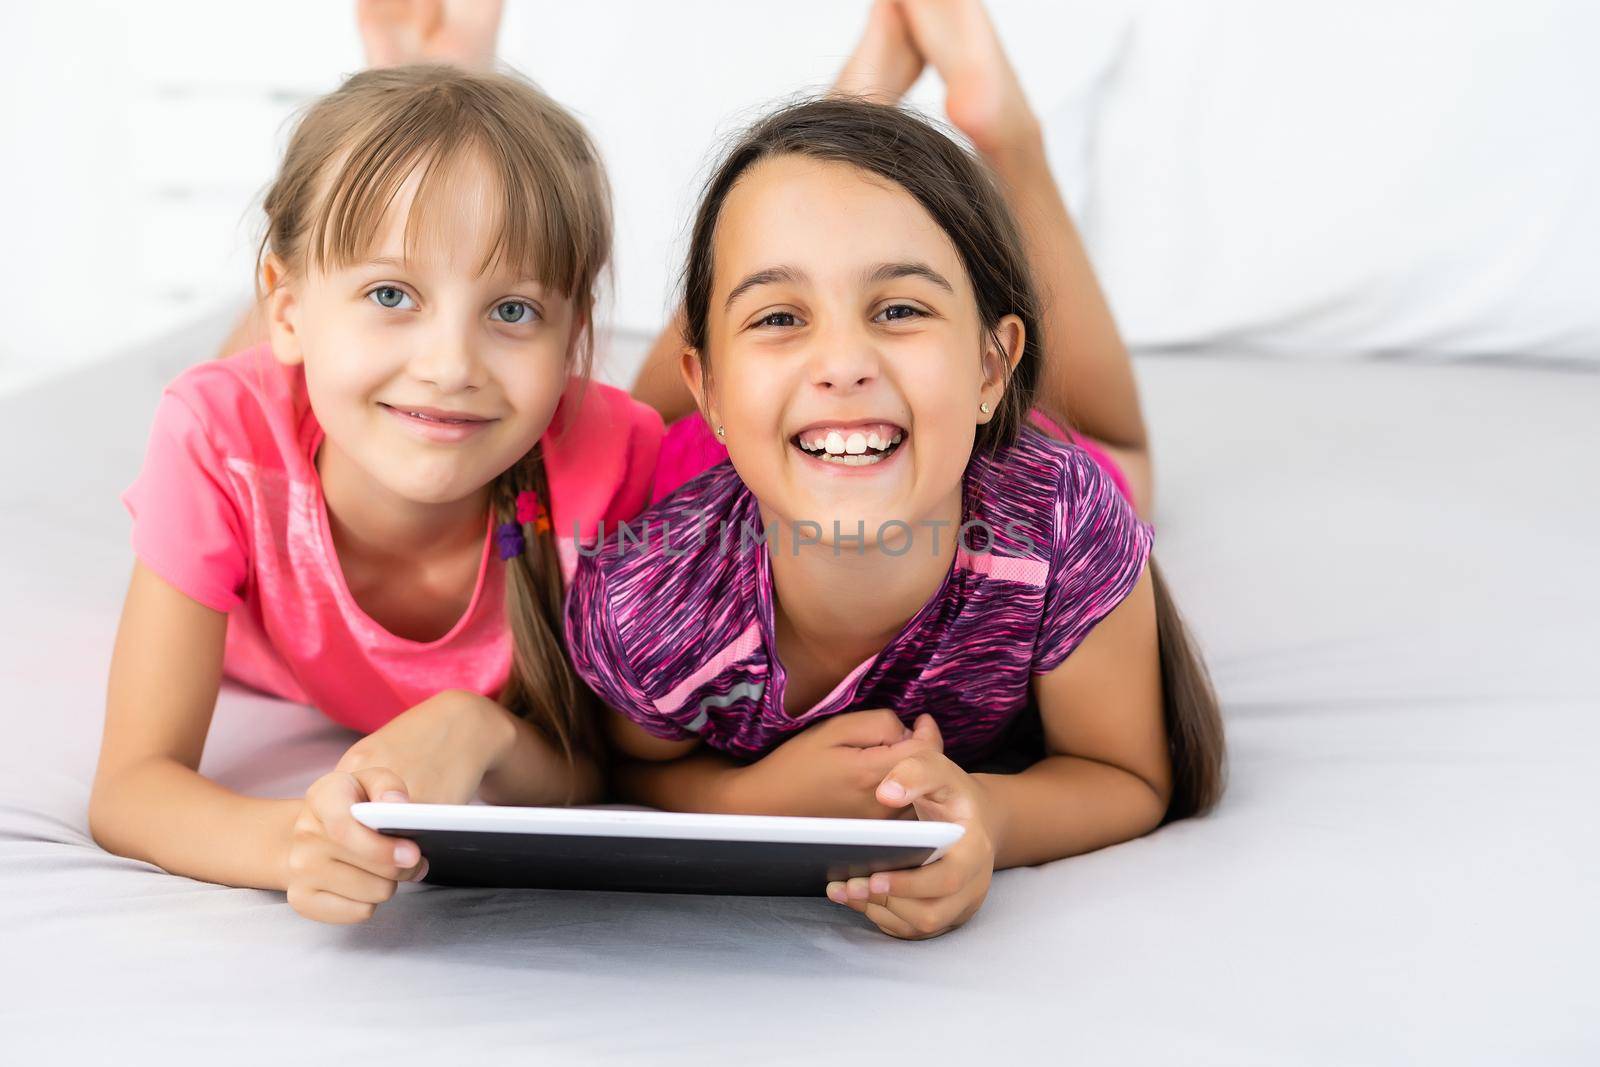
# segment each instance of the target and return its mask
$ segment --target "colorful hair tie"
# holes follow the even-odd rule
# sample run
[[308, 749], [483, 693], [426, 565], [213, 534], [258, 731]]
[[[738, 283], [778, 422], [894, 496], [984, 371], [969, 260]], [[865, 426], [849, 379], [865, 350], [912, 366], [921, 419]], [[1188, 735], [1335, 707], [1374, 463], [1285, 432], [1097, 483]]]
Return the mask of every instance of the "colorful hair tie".
[[522, 554], [525, 550], [526, 544], [520, 523], [512, 521], [499, 524], [496, 531], [500, 559], [504, 561]]
[[533, 523], [537, 533], [549, 532], [551, 526], [548, 514], [543, 503], [534, 491], [523, 491], [516, 497], [516, 515], [518, 523]]

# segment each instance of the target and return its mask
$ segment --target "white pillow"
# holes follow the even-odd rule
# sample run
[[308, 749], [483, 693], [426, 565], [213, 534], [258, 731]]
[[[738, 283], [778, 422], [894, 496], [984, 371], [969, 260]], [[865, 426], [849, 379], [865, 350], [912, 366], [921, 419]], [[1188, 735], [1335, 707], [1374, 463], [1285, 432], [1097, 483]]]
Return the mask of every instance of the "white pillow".
[[[1592, 360], [1600, 358], [1600, 56], [1600, 4], [1582, 0], [1344, 0], [1153, 0], [1134, 12], [1119, 55], [1099, 85], [1087, 145], [1086, 196], [1075, 206], [1126, 336], [1138, 347], [1216, 344], [1311, 355], [1348, 351], [1403, 352], [1437, 356], [1522, 355]], [[1060, 169], [1069, 170], [1080, 128], [1070, 121], [1049, 123], [1052, 142], [1071, 141]]]

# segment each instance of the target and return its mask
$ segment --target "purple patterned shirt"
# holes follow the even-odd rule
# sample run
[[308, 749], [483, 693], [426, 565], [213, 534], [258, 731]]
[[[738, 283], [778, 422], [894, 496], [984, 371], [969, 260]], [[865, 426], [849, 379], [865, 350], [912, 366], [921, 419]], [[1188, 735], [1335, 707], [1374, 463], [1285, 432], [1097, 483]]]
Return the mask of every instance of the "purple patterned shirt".
[[909, 726], [923, 711], [935, 716], [952, 760], [970, 765], [992, 752], [1031, 699], [1031, 677], [1057, 668], [1095, 625], [1129, 594], [1142, 572], [1153, 538], [1108, 474], [1084, 449], [1028, 427], [1013, 446], [996, 454], [974, 453], [963, 483], [963, 526], [971, 531], [940, 588], [879, 653], [858, 666], [815, 706], [792, 715], [784, 710], [785, 671], [776, 658], [770, 558], [756, 501], [729, 463], [721, 463], [679, 488], [630, 527], [637, 537], [610, 536], [598, 553], [581, 560], [565, 609], [569, 648], [578, 672], [605, 702], [655, 736], [668, 739], [700, 738], [708, 747], [745, 759], [761, 756], [798, 731], [831, 714], [880, 707], [892, 708]]

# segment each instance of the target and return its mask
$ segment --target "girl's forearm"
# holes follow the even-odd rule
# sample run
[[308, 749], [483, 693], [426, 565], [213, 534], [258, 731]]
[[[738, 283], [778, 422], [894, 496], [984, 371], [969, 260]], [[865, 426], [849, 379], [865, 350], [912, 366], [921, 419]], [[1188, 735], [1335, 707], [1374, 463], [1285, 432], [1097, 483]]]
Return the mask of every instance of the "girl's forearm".
[[1160, 826], [1167, 803], [1147, 782], [1126, 770], [1092, 760], [1059, 755], [1049, 756], [1020, 774], [974, 774], [984, 791], [987, 828], [995, 846], [995, 869], [1038, 864], [1134, 839]]
[[596, 762], [587, 756], [579, 756], [572, 765], [540, 731], [494, 702], [485, 700], [484, 705], [490, 719], [487, 727], [498, 734], [492, 744], [495, 751], [479, 788], [479, 797], [489, 804], [531, 806], [592, 803], [602, 796], [602, 781]]
[[1147, 447], [1147, 438], [1128, 352], [1078, 232], [1050, 172], [1042, 134], [1036, 122], [1021, 136], [984, 156], [1000, 180], [1023, 233], [1043, 304], [1044, 355], [1039, 394], [1053, 409], [1070, 416], [1076, 427], [1108, 444], [1141, 451]]
[[97, 842], [113, 853], [152, 863], [172, 873], [227, 886], [282, 890], [287, 886], [286, 862], [292, 827], [302, 803], [300, 799], [263, 799], [242, 796], [212, 782], [184, 764], [168, 758], [153, 758], [123, 768], [111, 778], [97, 782], [90, 804], [90, 828]]
[[715, 753], [698, 752], [677, 759], [661, 761], [639, 760], [620, 761], [613, 769], [613, 785], [620, 799], [665, 810], [717, 813], [751, 813], [730, 795], [729, 787], [739, 767], [733, 760]]
[[635, 399], [656, 409], [668, 424], [695, 411], [694, 399], [684, 382], [679, 367], [679, 360], [684, 346], [681, 310], [657, 337], [637, 373], [630, 393]]

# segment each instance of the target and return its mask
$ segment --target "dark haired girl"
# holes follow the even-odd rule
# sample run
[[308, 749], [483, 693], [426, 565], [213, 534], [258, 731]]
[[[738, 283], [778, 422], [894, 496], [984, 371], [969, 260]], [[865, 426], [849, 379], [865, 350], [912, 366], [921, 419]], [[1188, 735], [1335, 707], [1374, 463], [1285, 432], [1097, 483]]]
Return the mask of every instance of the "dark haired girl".
[[[929, 123], [893, 105], [837, 96], [786, 107], [753, 126], [710, 177], [694, 223], [685, 284], [683, 373], [703, 416], [674, 428], [668, 457], [726, 449], [727, 460], [691, 477], [644, 516], [644, 538], [615, 538], [581, 566], [566, 608], [574, 665], [610, 707], [610, 733], [622, 754], [657, 766], [622, 775], [634, 795], [662, 807], [799, 814], [906, 814], [964, 824], [965, 836], [934, 864], [830, 884], [826, 893], [897, 937], [928, 937], [966, 921], [982, 903], [994, 868], [1042, 862], [1127, 840], [1212, 806], [1221, 790], [1222, 736], [1214, 696], [1150, 557], [1151, 528], [1139, 518], [1115, 461], [1037, 410], [1047, 339], [1030, 256], [1048, 265], [1061, 236], [1022, 230], [987, 166]], [[1041, 758], [1019, 774], [978, 772], [1030, 720], [1042, 738]], [[941, 36], [903, 23], [906, 40], [935, 52]], [[1121, 422], [1140, 425], [1130, 388]]]

